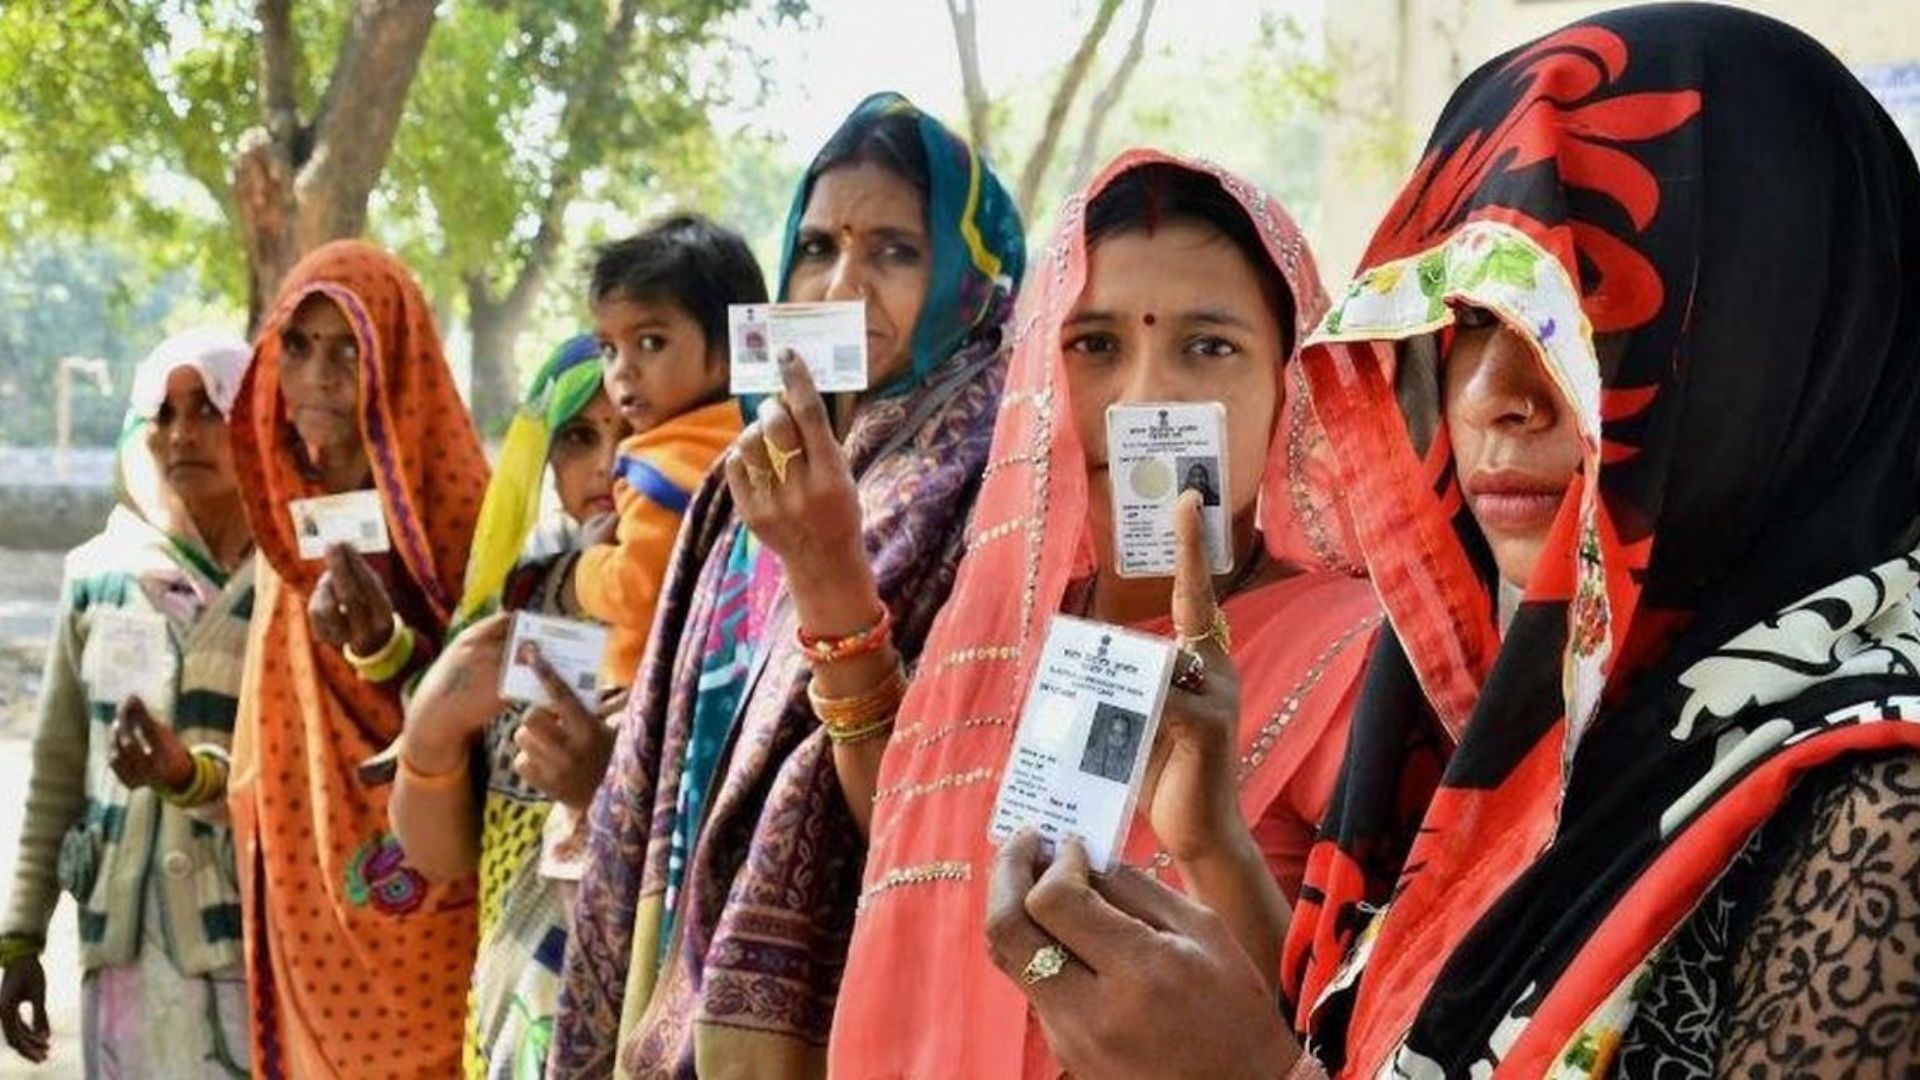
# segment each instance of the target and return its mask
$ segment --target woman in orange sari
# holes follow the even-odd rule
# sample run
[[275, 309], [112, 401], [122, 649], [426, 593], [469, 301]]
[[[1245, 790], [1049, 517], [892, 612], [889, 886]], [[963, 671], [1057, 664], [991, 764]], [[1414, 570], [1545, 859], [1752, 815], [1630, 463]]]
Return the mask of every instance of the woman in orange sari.
[[[835, 1076], [1057, 1076], [1019, 991], [993, 968], [983, 933], [991, 808], [1048, 619], [1063, 611], [1168, 636], [1209, 638], [1231, 656], [1211, 665], [1212, 695], [1175, 693], [1169, 709], [1196, 711], [1226, 700], [1237, 670], [1241, 708], [1215, 717], [1220, 738], [1204, 752], [1235, 755], [1239, 783], [1189, 799], [1187, 746], [1165, 738], [1123, 857], [1206, 891], [1208, 877], [1271, 874], [1291, 898], [1345, 748], [1345, 722], [1379, 615], [1369, 588], [1346, 557], [1347, 535], [1324, 482], [1333, 468], [1288, 360], [1326, 305], [1310, 251], [1282, 207], [1242, 179], [1209, 165], [1139, 150], [1124, 155], [1064, 208], [1054, 244], [1024, 300], [1005, 398], [964, 564], [901, 709], [882, 765], [859, 915], [830, 1045]], [[1175, 579], [1115, 576], [1104, 417], [1108, 404], [1216, 400], [1226, 405], [1227, 491], [1235, 553], [1234, 569], [1212, 581], [1221, 606], [1177, 611]], [[1199, 850], [1188, 808], [1235, 824], [1231, 850]], [[1278, 983], [1280, 941], [1270, 922], [1248, 934], [1268, 977]]]
[[[385, 791], [363, 785], [356, 768], [400, 735], [402, 686], [432, 658], [455, 605], [488, 472], [480, 443], [453, 383], [427, 306], [411, 276], [393, 256], [363, 242], [345, 241], [321, 246], [292, 269], [261, 335], [233, 422], [236, 462], [259, 552], [259, 583], [229, 790], [245, 913], [256, 1072], [263, 1076], [450, 1076], [458, 1073], [462, 1018], [475, 934], [472, 885], [430, 886], [405, 863], [388, 826]], [[361, 490], [378, 492], [391, 550], [366, 556], [336, 544], [323, 561], [302, 559], [289, 502]]]

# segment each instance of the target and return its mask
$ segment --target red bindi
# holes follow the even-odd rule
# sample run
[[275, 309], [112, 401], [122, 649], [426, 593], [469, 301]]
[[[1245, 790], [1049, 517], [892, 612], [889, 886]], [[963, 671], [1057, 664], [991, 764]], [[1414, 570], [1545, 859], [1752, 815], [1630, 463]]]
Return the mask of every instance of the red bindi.
[[1151, 326], [1155, 325], [1157, 320], [1155, 315], [1151, 313], [1148, 313], [1143, 316], [1143, 323], [1147, 326]]

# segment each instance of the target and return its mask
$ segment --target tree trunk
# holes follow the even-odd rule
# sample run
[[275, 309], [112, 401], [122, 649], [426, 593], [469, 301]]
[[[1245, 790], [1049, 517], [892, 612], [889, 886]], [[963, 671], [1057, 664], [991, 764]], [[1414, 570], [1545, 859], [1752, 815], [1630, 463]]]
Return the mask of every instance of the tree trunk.
[[517, 341], [526, 323], [530, 306], [517, 306], [508, 301], [497, 301], [486, 294], [484, 284], [470, 279], [467, 284], [467, 302], [471, 349], [472, 373], [470, 408], [482, 433], [490, 437], [496, 436], [518, 402], [518, 374], [515, 359]]
[[293, 92], [299, 49], [293, 35], [290, 0], [259, 0], [262, 125], [244, 134], [235, 164], [234, 195], [249, 266], [249, 326], [256, 330], [286, 273], [304, 252], [333, 239], [358, 235], [364, 229], [367, 201], [389, 157], [407, 96], [434, 21], [434, 0], [356, 0], [321, 106], [310, 124], [299, 123]]
[[466, 282], [473, 362], [473, 412], [483, 431], [495, 430], [517, 403], [517, 344], [564, 239], [564, 212], [577, 193], [590, 156], [582, 149], [597, 118], [618, 105], [612, 90], [630, 57], [642, 0], [621, 0], [607, 31], [607, 41], [596, 62], [581, 72], [581, 78], [569, 87], [558, 132], [567, 145], [548, 178], [546, 197], [541, 207], [538, 228], [502, 298], [495, 300], [485, 269], [468, 272]]
[[1101, 0], [1093, 20], [1063, 72], [1044, 121], [1041, 132], [1021, 174], [1016, 200], [1023, 221], [1032, 221], [1033, 208], [1048, 168], [1056, 152], [1060, 132], [1092, 61], [1120, 5], [1121, 0]]
[[1123, 58], [1090, 103], [1069, 186], [1076, 190], [1085, 183], [1091, 172], [1105, 123], [1116, 108], [1132, 75], [1143, 57], [1146, 36], [1157, 0], [1142, 0], [1138, 18]]
[[970, 140], [976, 153], [983, 159], [991, 160], [991, 126], [990, 101], [980, 69], [977, 36], [978, 7], [974, 0], [948, 0], [947, 6], [954, 30], [968, 119]]

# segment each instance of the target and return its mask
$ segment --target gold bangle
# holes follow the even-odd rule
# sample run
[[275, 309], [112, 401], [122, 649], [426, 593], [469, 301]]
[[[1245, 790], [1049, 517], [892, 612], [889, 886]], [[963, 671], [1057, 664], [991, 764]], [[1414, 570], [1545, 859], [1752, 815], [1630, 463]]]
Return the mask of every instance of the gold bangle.
[[836, 742], [855, 736], [872, 737], [877, 726], [891, 723], [907, 689], [907, 680], [903, 668], [897, 664], [879, 683], [865, 691], [843, 697], [829, 697], [817, 691], [817, 681], [808, 681], [808, 695], [816, 717]]
[[829, 741], [836, 746], [854, 745], [867, 742], [885, 735], [893, 729], [895, 722], [892, 716], [888, 717], [866, 727], [851, 730], [827, 729]]

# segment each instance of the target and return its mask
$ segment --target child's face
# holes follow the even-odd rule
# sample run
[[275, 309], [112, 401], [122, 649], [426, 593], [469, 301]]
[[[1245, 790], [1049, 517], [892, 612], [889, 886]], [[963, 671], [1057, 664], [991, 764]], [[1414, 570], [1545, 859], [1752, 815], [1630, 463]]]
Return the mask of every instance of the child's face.
[[604, 386], [613, 407], [635, 432], [645, 432], [676, 416], [724, 396], [728, 371], [720, 343], [709, 343], [700, 326], [677, 303], [641, 299], [616, 291], [592, 304], [593, 325], [607, 361]]
[[632, 430], [603, 390], [579, 413], [553, 434], [549, 458], [556, 489], [563, 510], [574, 522], [582, 524], [596, 517], [614, 512], [612, 470], [618, 445]]

